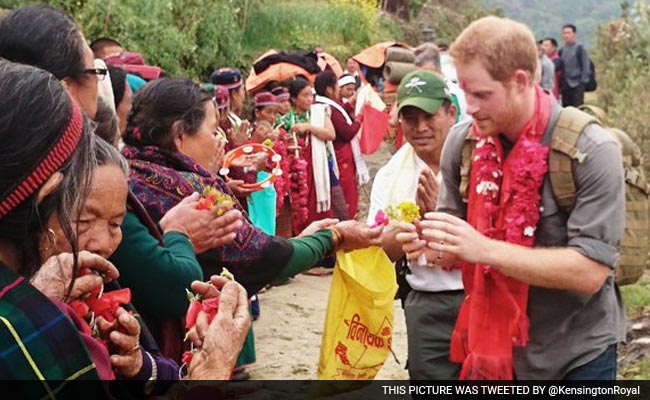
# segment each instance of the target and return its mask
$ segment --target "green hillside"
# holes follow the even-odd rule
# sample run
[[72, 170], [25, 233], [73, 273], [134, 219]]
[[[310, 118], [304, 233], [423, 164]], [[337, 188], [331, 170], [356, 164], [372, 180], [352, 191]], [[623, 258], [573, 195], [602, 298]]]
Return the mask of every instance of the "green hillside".
[[543, 1], [535, 0], [483, 0], [483, 5], [487, 7], [496, 7], [501, 8], [506, 16], [525, 23], [531, 28], [538, 38], [549, 37], [555, 37], [561, 44], [561, 27], [568, 22], [577, 26], [579, 40], [592, 47], [596, 44], [596, 34], [598, 26], [613, 19], [620, 17], [621, 13], [620, 8], [621, 0], [547, 0]]

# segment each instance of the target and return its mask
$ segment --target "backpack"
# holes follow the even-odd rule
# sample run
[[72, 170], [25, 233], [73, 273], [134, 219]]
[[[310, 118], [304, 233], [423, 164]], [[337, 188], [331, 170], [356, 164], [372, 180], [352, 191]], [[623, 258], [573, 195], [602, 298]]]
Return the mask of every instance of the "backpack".
[[591, 92], [596, 90], [597, 88], [597, 84], [594, 64], [591, 58], [589, 56], [589, 80], [587, 84], [585, 85], [584, 90], [586, 92]]
[[[596, 74], [595, 70], [595, 66], [591, 58], [592, 57], [588, 57], [589, 61], [589, 81], [585, 84], [584, 91], [589, 92], [595, 91], [597, 88]], [[582, 53], [584, 50], [582, 45], [578, 44], [576, 55], [579, 61], [582, 59]], [[562, 56], [562, 49], [560, 49], [558, 53], [559, 53], [560, 57]]]
[[[636, 283], [643, 274], [650, 259], [650, 187], [645, 178], [642, 165], [642, 153], [640, 149], [624, 131], [606, 126], [607, 131], [615, 138], [621, 148], [625, 182], [625, 228], [620, 247], [620, 255], [616, 268], [616, 283], [620, 286]], [[578, 150], [575, 146], [580, 135], [588, 125], [595, 123], [602, 126], [605, 114], [603, 110], [593, 106], [585, 105], [580, 108], [568, 107], [563, 109], [553, 130], [548, 163], [550, 181], [555, 199], [559, 208], [569, 214], [573, 208], [576, 192], [572, 169], [572, 162], [582, 163], [588, 155]], [[461, 158], [461, 182], [459, 187], [461, 196], [466, 202], [474, 139], [470, 130], [466, 135]]]

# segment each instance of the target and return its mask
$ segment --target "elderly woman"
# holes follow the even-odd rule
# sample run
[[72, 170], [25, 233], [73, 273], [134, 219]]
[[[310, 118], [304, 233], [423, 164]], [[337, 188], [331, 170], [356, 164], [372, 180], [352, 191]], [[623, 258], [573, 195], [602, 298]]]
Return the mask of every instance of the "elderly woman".
[[[126, 145], [123, 152], [130, 164], [130, 188], [143, 204], [154, 219], [160, 219], [167, 210], [194, 192], [204, 192], [206, 188], [211, 187], [232, 198], [232, 193], [222, 178], [209, 171], [217, 171], [220, 161], [220, 139], [215, 134], [217, 126], [216, 115], [211, 95], [189, 80], [163, 78], [148, 84], [136, 94], [124, 141]], [[290, 240], [267, 235], [255, 227], [246, 219], [233, 242], [200, 255], [199, 260], [206, 275], [220, 273], [223, 267], [228, 268], [249, 293], [255, 293], [276, 278], [283, 276], [292, 276], [309, 268], [326, 255], [340, 249], [362, 248], [379, 243], [381, 229], [370, 229], [367, 225], [351, 221], [337, 224], [326, 229], [320, 229], [318, 224], [312, 225], [313, 234]], [[240, 209], [241, 205], [235, 200], [234, 207]]]
[[[60, 382], [78, 379], [105, 380], [113, 378], [113, 368], [127, 377], [136, 377], [138, 362], [117, 365], [133, 352], [122, 353], [125, 342], [115, 350], [114, 358], [109, 358], [106, 347], [90, 335], [87, 325], [62, 300], [81, 299], [104, 282], [117, 278], [117, 270], [100, 255], [80, 251], [81, 245], [77, 237], [87, 232], [83, 216], [90, 212], [85, 203], [92, 198], [90, 189], [97, 170], [94, 155], [94, 143], [89, 123], [58, 81], [51, 74], [35, 68], [0, 60], [0, 151], [0, 168], [4, 171], [0, 178], [0, 307], [2, 318], [0, 326], [0, 378], [4, 380], [23, 381], [28, 385], [13, 385], [23, 398], [39, 398], [43, 397], [74, 398], [74, 390]], [[190, 378], [223, 379], [231, 368], [247, 327], [244, 319], [232, 309], [221, 311], [220, 329], [214, 323], [203, 333], [201, 355], [190, 366]], [[111, 338], [136, 340], [140, 328], [136, 319], [122, 310], [117, 317], [126, 329], [109, 333]], [[85, 385], [85, 394], [94, 398], [108, 398], [105, 384]], [[111, 229], [105, 232], [112, 235], [114, 231], [113, 224], [125, 214], [125, 210], [111, 210]], [[223, 333], [222, 329], [242, 333], [230, 336], [231, 343], [218, 345]], [[227, 284], [222, 288], [225, 295], [239, 297], [237, 286]], [[58, 246], [59, 241], [67, 243], [66, 252], [45, 260]], [[92, 274], [74, 279], [81, 267], [106, 276]], [[42, 287], [55, 300], [51, 300], [34, 286]], [[122, 196], [126, 196], [125, 177], [122, 173]], [[226, 357], [213, 349], [229, 349]], [[205, 287], [197, 283], [196, 289], [206, 292]], [[87, 243], [98, 239], [89, 234]], [[40, 380], [43, 384], [34, 384], [30, 381]]]
[[[203, 280], [203, 275], [193, 253], [199, 253], [234, 239], [233, 230], [238, 228], [239, 212], [226, 213], [221, 220], [198, 212], [184, 203], [169, 211], [169, 215], [156, 224], [135, 197], [129, 194], [127, 198], [128, 210], [121, 227], [124, 239], [113, 253], [111, 261], [119, 266], [123, 284], [133, 289], [133, 302], [146, 320], [166, 356], [179, 359], [182, 351], [180, 343], [184, 334], [182, 320], [189, 305], [184, 290], [195, 280]], [[0, 21], [0, 56], [10, 60], [43, 68], [62, 80], [70, 96], [80, 104], [82, 112], [91, 118], [96, 116], [98, 100], [97, 81], [105, 78], [101, 70], [93, 68], [93, 55], [81, 32], [73, 20], [60, 11], [46, 7], [23, 7], [12, 11]], [[161, 286], [166, 289], [165, 297], [160, 295]]]
[[[96, 141], [95, 148], [97, 167], [93, 175], [88, 194], [82, 206], [73, 216], [73, 228], [78, 234], [77, 242], [79, 250], [86, 251], [108, 258], [119, 245], [122, 239], [121, 224], [126, 215], [127, 180], [128, 168], [126, 161], [115, 148], [102, 141]], [[128, 304], [118, 311], [116, 321], [110, 324], [98, 316], [97, 327], [110, 344], [112, 367], [118, 376], [146, 383], [143, 392], [147, 394], [162, 394], [179, 378], [179, 365], [161, 354], [157, 344], [144, 325], [140, 325], [127, 311], [138, 314], [132, 305]], [[205, 349], [213, 360], [216, 352], [223, 361], [209, 368], [205, 365], [194, 367], [194, 378], [220, 376], [225, 379], [229, 377], [233, 367], [227, 360], [237, 354], [249, 325], [246, 321], [248, 317], [246, 296], [242, 287], [236, 284], [241, 290], [237, 313], [237, 329], [230, 336], [224, 335], [212, 339]], [[47, 245], [42, 247], [43, 258], [60, 255], [71, 251], [71, 246], [58, 220], [58, 213], [54, 212], [46, 223], [47, 233], [42, 239]], [[52, 298], [63, 299], [65, 295], [62, 285], [53, 284], [48, 278], [52, 278], [52, 273], [40, 273], [32, 283]], [[105, 291], [117, 290], [120, 286], [114, 281], [104, 286]], [[196, 199], [188, 198], [196, 208]]]

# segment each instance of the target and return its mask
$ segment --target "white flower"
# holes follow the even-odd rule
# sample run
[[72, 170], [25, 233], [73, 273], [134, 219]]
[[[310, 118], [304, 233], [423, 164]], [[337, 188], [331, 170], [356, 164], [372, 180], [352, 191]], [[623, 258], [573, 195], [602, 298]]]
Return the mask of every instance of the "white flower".
[[536, 228], [532, 226], [529, 226], [525, 228], [523, 234], [527, 237], [533, 237], [533, 236], [535, 232]]
[[487, 181], [482, 181], [477, 185], [476, 190], [478, 194], [485, 194], [490, 191], [494, 192], [498, 191], [499, 187], [498, 186], [495, 182]]
[[486, 140], [484, 139], [479, 140], [476, 144], [476, 149], [480, 149], [481, 148], [486, 144]]

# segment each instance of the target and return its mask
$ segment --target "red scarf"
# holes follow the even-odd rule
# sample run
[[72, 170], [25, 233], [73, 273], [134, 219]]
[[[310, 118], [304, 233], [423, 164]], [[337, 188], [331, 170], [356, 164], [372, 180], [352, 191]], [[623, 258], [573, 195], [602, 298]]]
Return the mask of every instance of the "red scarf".
[[[548, 148], [539, 143], [547, 127], [551, 111], [550, 97], [536, 86], [535, 113], [524, 127], [507, 159], [503, 163], [503, 149], [498, 138], [481, 136], [474, 124], [472, 131], [476, 141], [472, 156], [467, 217], [468, 222], [481, 233], [488, 237], [531, 248], [535, 242], [535, 232], [539, 218], [540, 191], [547, 168]], [[510, 278], [487, 265], [465, 263], [462, 267], [466, 298], [461, 308], [452, 337], [450, 357], [453, 362], [463, 363], [460, 379], [477, 380], [513, 380], [513, 365], [512, 354], [513, 346], [525, 346], [528, 340], [528, 321], [526, 313], [528, 296], [528, 285]]]

